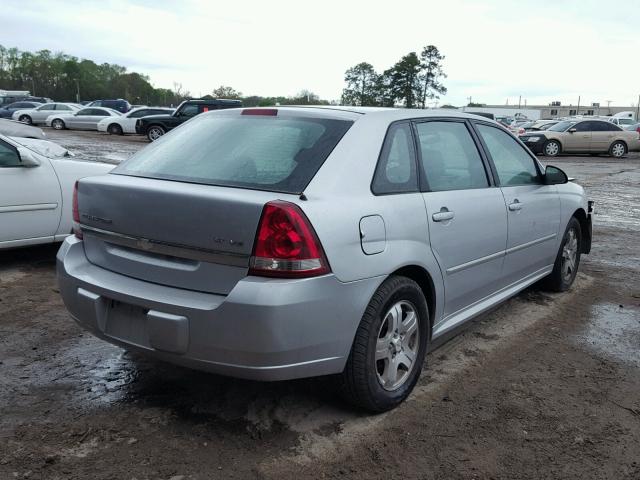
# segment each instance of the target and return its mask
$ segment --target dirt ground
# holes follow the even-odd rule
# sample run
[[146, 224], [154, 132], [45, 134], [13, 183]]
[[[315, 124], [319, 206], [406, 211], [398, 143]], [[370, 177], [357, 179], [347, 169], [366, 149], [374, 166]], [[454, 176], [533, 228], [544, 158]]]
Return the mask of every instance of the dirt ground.
[[[434, 479], [640, 479], [640, 156], [635, 154], [619, 161], [606, 157], [564, 157], [552, 160], [587, 188], [596, 205], [593, 252], [582, 259], [581, 272], [571, 292], [551, 295], [533, 287], [465, 327], [464, 331], [429, 354], [420, 383], [408, 401], [392, 412], [375, 416], [362, 415], [342, 403], [322, 379], [266, 384], [223, 378], [134, 357], [83, 332], [65, 312], [55, 284], [55, 246], [0, 252], [0, 478], [71, 479], [301, 479], [305, 478]], [[87, 159], [117, 162], [145, 144], [138, 137], [112, 138], [96, 134], [50, 132], [50, 136]]]

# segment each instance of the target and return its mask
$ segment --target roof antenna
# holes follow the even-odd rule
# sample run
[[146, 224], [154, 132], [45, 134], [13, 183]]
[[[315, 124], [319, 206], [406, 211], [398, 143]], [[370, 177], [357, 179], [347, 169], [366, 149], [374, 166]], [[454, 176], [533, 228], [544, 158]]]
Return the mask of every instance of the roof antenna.
[[304, 192], [300, 194], [299, 199], [303, 201], [306, 201], [307, 199], [306, 194], [305, 196]]

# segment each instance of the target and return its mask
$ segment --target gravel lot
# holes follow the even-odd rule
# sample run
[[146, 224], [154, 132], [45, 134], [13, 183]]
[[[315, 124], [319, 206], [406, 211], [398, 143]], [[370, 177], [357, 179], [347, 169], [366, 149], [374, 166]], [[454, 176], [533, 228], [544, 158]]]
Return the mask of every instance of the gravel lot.
[[[266, 384], [223, 378], [134, 357], [85, 333], [69, 319], [56, 289], [54, 260], [57, 247], [39, 247], [0, 253], [0, 478], [75, 479], [296, 479], [305, 478], [466, 479], [515, 479], [550, 478], [639, 479], [640, 470], [640, 155], [634, 154], [620, 161], [607, 157], [562, 157], [552, 161], [584, 185], [596, 204], [593, 253], [584, 258], [576, 285], [566, 294], [548, 294], [533, 287], [466, 327], [461, 334], [430, 353], [420, 383], [409, 400], [391, 413], [366, 417], [340, 403], [323, 379]], [[49, 137], [89, 160], [119, 162], [147, 143], [138, 137], [111, 137], [96, 133], [48, 132]]]

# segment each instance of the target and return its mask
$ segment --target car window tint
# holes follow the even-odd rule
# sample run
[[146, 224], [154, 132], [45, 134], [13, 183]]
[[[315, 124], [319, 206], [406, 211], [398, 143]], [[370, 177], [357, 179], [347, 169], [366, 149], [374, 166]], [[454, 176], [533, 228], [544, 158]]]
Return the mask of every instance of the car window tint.
[[606, 127], [606, 131], [621, 131], [622, 129], [618, 126], [610, 122], [602, 122], [604, 123]]
[[142, 110], [139, 110], [129, 114], [129, 118], [139, 118], [150, 114], [150, 111], [146, 109]]
[[192, 104], [183, 107], [180, 113], [181, 116], [193, 116], [197, 114], [198, 114], [198, 105]]
[[111, 116], [111, 114], [109, 111], [101, 109], [91, 109], [91, 111], [90, 115], [95, 116]]
[[483, 125], [478, 125], [477, 128], [486, 146], [495, 166], [501, 186], [534, 184], [539, 182], [539, 176], [533, 159], [517, 141], [512, 135], [500, 129], [491, 126]]
[[576, 124], [573, 128], [575, 128], [577, 132], [588, 132], [593, 131], [594, 126], [593, 125], [595, 122], [584, 121], [586, 122], [580, 122]]
[[51, 111], [56, 110], [56, 104], [46, 104], [38, 108], [39, 111], [46, 111], [44, 110]]
[[376, 169], [372, 185], [372, 193], [379, 194], [414, 192], [418, 190], [414, 145], [409, 124], [394, 124], [389, 128]]
[[430, 191], [440, 191], [482, 188], [490, 186], [488, 181], [482, 160], [475, 144], [465, 124], [461, 122], [431, 121], [417, 124], [416, 128], [418, 136], [421, 160], [424, 174]]
[[301, 193], [353, 122], [343, 120], [297, 117], [293, 118], [243, 115], [223, 117], [219, 116], [202, 115], [193, 119], [189, 128], [178, 128], [158, 142], [154, 142], [137, 153], [117, 168], [114, 173], [146, 177], [178, 180], [198, 183], [292, 193]]
[[15, 149], [8, 145], [3, 142], [0, 142], [0, 168], [9, 167], [13, 167], [20, 166], [21, 164], [19, 157]]

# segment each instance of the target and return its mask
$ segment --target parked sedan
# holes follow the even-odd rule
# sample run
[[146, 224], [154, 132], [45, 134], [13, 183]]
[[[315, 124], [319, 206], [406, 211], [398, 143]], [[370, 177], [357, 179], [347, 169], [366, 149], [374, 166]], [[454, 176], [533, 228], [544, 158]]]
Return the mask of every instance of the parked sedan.
[[36, 102], [21, 101], [19, 102], [14, 102], [7, 105], [0, 109], [0, 118], [11, 119], [13, 114], [16, 110], [31, 109], [35, 108], [43, 104], [42, 103]]
[[594, 154], [607, 153], [617, 158], [623, 157], [628, 151], [640, 151], [640, 139], [638, 133], [625, 131], [611, 122], [600, 120], [566, 120], [560, 122], [544, 131], [527, 133], [519, 138], [535, 153], [553, 157], [563, 153], [590, 153]]
[[65, 114], [60, 114], [56, 113], [50, 116], [46, 120], [46, 125], [52, 127], [57, 130], [67, 129], [88, 130], [97, 130], [97, 126], [100, 121], [106, 118], [117, 118], [121, 117], [121, 113], [115, 110], [109, 108], [95, 107], [87, 107], [79, 110], [73, 113]]
[[49, 103], [46, 103], [32, 109], [23, 109], [14, 111], [11, 118], [27, 124], [45, 124], [48, 117], [54, 113], [61, 114], [73, 113], [81, 108], [80, 106], [72, 103], [62, 103], [53, 102]]
[[142, 107], [131, 110], [127, 114], [117, 117], [112, 116], [104, 118], [97, 123], [97, 131], [106, 132], [116, 135], [131, 134], [136, 134], [136, 121], [140, 118], [151, 115], [171, 115], [175, 109], [158, 107]]
[[73, 186], [79, 178], [107, 173], [114, 166], [104, 164], [71, 160], [66, 150], [49, 141], [14, 138], [0, 135], [0, 215], [0, 249], [45, 243], [59, 242], [72, 232], [72, 215], [68, 206], [72, 203]]
[[591, 241], [590, 209], [583, 189], [554, 166], [543, 169], [533, 154], [494, 121], [463, 113], [404, 109], [282, 107], [220, 110], [201, 114], [134, 155], [109, 174], [79, 181], [73, 207], [77, 235], [66, 240], [58, 254], [58, 276], [62, 298], [74, 319], [95, 335], [107, 341], [178, 364], [244, 378], [278, 380], [334, 374], [348, 400], [370, 411], [390, 410], [408, 396], [419, 378], [429, 343], [539, 280], [557, 292], [571, 288], [583, 253], [589, 253]]

